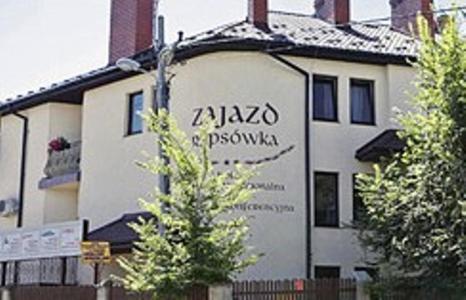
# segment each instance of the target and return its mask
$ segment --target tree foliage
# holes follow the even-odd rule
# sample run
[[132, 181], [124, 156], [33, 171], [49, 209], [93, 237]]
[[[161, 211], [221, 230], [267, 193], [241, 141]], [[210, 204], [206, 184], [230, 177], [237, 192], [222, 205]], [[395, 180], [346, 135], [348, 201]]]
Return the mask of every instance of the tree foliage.
[[245, 244], [248, 234], [247, 218], [230, 215], [234, 206], [247, 202], [252, 196], [253, 191], [245, 187], [247, 182], [255, 173], [238, 165], [234, 171], [221, 173], [215, 171], [209, 158], [208, 135], [213, 127], [208, 121], [199, 131], [200, 145], [198, 150], [194, 149], [184, 133], [178, 129], [177, 123], [162, 110], [157, 114], [152, 112], [146, 119], [150, 131], [159, 135], [159, 142], [165, 154], [171, 160], [168, 166], [160, 157], [150, 158], [139, 166], [152, 173], [159, 175], [163, 174], [168, 175], [170, 182], [170, 194], [164, 194], [157, 188], [152, 194], [152, 201], [140, 200], [142, 208], [152, 214], [154, 218], [148, 220], [140, 219], [138, 223], [131, 224], [131, 228], [137, 233], [140, 239], [130, 257], [120, 259], [119, 264], [126, 272], [125, 277], [121, 279], [127, 289], [138, 292], [150, 292], [156, 296], [180, 296], [190, 288], [196, 285], [224, 284], [231, 281], [238, 272], [255, 263], [257, 256], [250, 254]]
[[404, 151], [376, 165], [374, 175], [359, 175], [358, 186], [368, 213], [362, 223], [360, 236], [364, 244], [379, 254], [379, 263], [390, 265], [405, 274], [409, 274], [439, 282], [464, 280], [466, 273], [466, 241], [465, 237], [466, 221], [463, 208], [466, 201], [466, 42], [461, 36], [454, 18], [450, 18], [440, 37], [432, 39], [425, 21], [420, 21], [422, 43], [419, 58], [414, 64], [418, 72], [416, 83], [416, 94], [412, 99], [413, 111], [404, 113], [398, 117], [402, 128], [398, 136], [407, 142]]

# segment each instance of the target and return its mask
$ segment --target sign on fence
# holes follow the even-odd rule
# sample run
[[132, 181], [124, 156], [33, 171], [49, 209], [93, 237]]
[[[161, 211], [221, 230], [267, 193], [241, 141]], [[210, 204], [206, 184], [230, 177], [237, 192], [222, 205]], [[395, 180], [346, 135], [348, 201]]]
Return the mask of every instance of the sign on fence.
[[109, 242], [85, 241], [81, 243], [81, 258], [83, 263], [90, 264], [111, 263], [111, 259], [110, 246]]
[[29, 229], [18, 229], [6, 232], [0, 232], [0, 262], [26, 260], [57, 257], [80, 256], [80, 244], [86, 231], [86, 221], [74, 221], [57, 224], [52, 224], [41, 227]]

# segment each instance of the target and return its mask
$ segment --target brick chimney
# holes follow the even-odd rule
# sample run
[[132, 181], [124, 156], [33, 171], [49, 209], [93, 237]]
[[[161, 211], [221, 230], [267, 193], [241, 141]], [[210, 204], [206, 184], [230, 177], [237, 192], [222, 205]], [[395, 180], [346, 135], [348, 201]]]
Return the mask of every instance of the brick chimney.
[[110, 31], [109, 54], [109, 64], [113, 63], [120, 58], [131, 56], [144, 49], [149, 48], [152, 44], [152, 30], [153, 18], [154, 2], [159, 0], [111, 0], [111, 7]]
[[[391, 12], [391, 19], [392, 28], [401, 32], [418, 34], [417, 23], [417, 14], [421, 13], [428, 22], [433, 34], [435, 30], [435, 24], [434, 17], [432, 11], [433, 0], [390, 0]], [[414, 32], [410, 31], [414, 29]]]
[[268, 21], [268, 0], [248, 0], [248, 15], [247, 19], [249, 23], [253, 24], [256, 27], [267, 31], [269, 30]]
[[334, 24], [345, 24], [350, 22], [350, 0], [315, 0], [314, 5], [316, 18], [317, 17], [324, 20]]

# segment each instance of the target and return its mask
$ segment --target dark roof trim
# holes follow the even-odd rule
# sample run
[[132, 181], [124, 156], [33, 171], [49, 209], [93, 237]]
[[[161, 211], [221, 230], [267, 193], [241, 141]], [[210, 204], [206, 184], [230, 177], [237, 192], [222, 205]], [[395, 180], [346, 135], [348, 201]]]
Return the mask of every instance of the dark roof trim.
[[112, 253], [126, 253], [131, 251], [134, 242], [138, 240], [138, 235], [128, 226], [130, 223], [137, 222], [140, 217], [146, 220], [153, 218], [151, 214], [147, 212], [142, 212], [136, 213], [125, 214], [121, 217], [94, 230], [88, 234], [88, 240], [95, 241], [108, 241], [111, 246]]
[[110, 67], [106, 70], [85, 78], [73, 81], [67, 84], [60, 85], [32, 95], [23, 97], [18, 100], [5, 103], [0, 106], [0, 116], [4, 116], [13, 113], [13, 112], [27, 109], [46, 103], [57, 103], [82, 104], [83, 96], [85, 91], [105, 84], [132, 76], [134, 74], [122, 72], [115, 68]]
[[398, 130], [390, 129], [386, 130], [380, 134], [356, 151], [355, 157], [362, 162], [378, 162], [381, 157], [386, 157], [403, 150], [405, 146], [405, 142], [398, 137]]
[[287, 43], [281, 43], [248, 39], [239, 41], [227, 42], [221, 42], [215, 43], [215, 40], [202, 43], [193, 47], [183, 48], [178, 51], [176, 57], [179, 60], [188, 59], [197, 56], [210, 53], [222, 51], [263, 51], [272, 52], [276, 54], [304, 57], [325, 59], [352, 62], [382, 65], [391, 64], [410, 66], [408, 59], [416, 59], [413, 57], [384, 54], [380, 54], [364, 51], [360, 51], [346, 50], [313, 46], [303, 46]]

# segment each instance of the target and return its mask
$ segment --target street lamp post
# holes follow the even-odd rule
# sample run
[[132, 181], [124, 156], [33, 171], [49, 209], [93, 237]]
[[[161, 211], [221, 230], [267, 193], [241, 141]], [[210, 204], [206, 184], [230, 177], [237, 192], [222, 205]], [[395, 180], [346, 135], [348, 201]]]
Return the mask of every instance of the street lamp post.
[[[134, 60], [127, 58], [121, 58], [116, 62], [116, 66], [122, 70], [128, 72], [138, 72], [151, 75], [155, 78], [155, 97], [153, 110], [162, 109], [169, 111], [169, 98], [168, 87], [166, 79], [166, 70], [173, 58], [177, 43], [165, 45], [164, 38], [164, 21], [163, 16], [158, 16], [158, 39], [156, 39], [154, 35], [152, 48], [157, 58], [157, 75], [155, 76], [147, 70], [143, 69], [140, 63]], [[169, 180], [167, 175], [159, 175], [159, 189], [164, 194], [169, 194]], [[167, 166], [169, 161], [159, 142], [159, 156]]]

